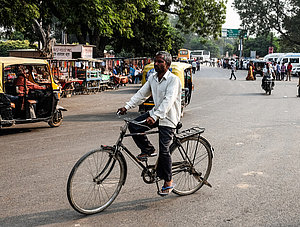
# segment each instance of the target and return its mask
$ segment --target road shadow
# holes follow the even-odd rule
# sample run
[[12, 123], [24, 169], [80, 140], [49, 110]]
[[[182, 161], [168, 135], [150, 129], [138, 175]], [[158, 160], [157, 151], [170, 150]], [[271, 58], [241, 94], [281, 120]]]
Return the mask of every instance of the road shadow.
[[128, 118], [133, 119], [140, 115], [137, 111], [137, 113], [129, 113], [125, 115], [127, 116], [122, 116], [119, 118], [117, 117], [115, 112], [111, 113], [92, 114], [87, 114], [71, 115], [65, 116], [63, 121], [66, 122], [93, 122], [112, 121], [119, 121], [123, 119], [124, 118]]
[[257, 92], [258, 93], [240, 93], [232, 94], [228, 94], [228, 96], [258, 96], [265, 95], [265, 93], [261, 93]]
[[112, 91], [113, 93], [122, 94], [134, 94], [141, 88], [141, 84], [135, 84], [137, 85], [130, 84], [125, 86], [120, 86], [119, 89], [115, 90], [109, 90], [106, 92]]
[[8, 217], [3, 218], [0, 222], [0, 226], [16, 226], [14, 227], [23, 226], [40, 226], [50, 224], [57, 224], [67, 222], [71, 220], [74, 220], [82, 218], [82, 215], [73, 212], [73, 210], [66, 209], [63, 209], [59, 210], [43, 212], [42, 212], [30, 214], [20, 215]]
[[[63, 209], [51, 211], [35, 213], [31, 214], [19, 215], [8, 217], [6, 217], [0, 220], [0, 226], [16, 226], [14, 227], [23, 226], [38, 226], [54, 224], [62, 224], [67, 222], [74, 221], [82, 219], [89, 217], [88, 215], [79, 214], [71, 208], [69, 209]], [[102, 215], [115, 214], [120, 212], [137, 211], [135, 212], [148, 209], [150, 205], [148, 204], [166, 199], [168, 200], [177, 198], [173, 195], [167, 198], [159, 197], [150, 198], [144, 199], [139, 199], [131, 201], [121, 202], [117, 202], [112, 205], [105, 210], [95, 215]]]
[[116, 90], [115, 93], [120, 94], [134, 94], [141, 88], [139, 87], [133, 87], [135, 88], [130, 88], [126, 89]]
[[13, 126], [6, 128], [5, 127], [0, 129], [0, 137], [2, 136], [16, 134], [25, 133], [29, 133], [35, 131], [39, 131], [37, 130], [48, 128], [50, 129], [50, 125], [49, 127], [47, 123], [46, 122], [46, 126], [36, 127], [27, 127], [17, 128], [14, 126]]

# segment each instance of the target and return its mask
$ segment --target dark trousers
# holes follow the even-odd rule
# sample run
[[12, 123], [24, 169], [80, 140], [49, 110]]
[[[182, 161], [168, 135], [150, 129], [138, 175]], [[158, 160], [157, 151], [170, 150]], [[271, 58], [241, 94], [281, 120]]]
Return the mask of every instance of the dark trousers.
[[[175, 129], [165, 126], [158, 126], [158, 121], [153, 125], [148, 127], [152, 128], [158, 127], [159, 133], [159, 153], [157, 169], [157, 176], [161, 179], [167, 181], [171, 181], [172, 177], [172, 162], [169, 148], [172, 141], [173, 135]], [[148, 139], [146, 135], [140, 136], [133, 136], [133, 139], [138, 147], [140, 148], [142, 153], [151, 153], [155, 151], [154, 147]], [[151, 129], [144, 127], [134, 124], [130, 123], [128, 128], [131, 133], [142, 133]], [[135, 119], [137, 121], [142, 121], [150, 116], [148, 112], [140, 116]]]
[[276, 74], [276, 80], [280, 81], [281, 79], [281, 77], [280, 72], [279, 72], [274, 73]]
[[231, 73], [230, 80], [231, 80], [233, 76], [236, 81], [236, 77], [233, 70]]

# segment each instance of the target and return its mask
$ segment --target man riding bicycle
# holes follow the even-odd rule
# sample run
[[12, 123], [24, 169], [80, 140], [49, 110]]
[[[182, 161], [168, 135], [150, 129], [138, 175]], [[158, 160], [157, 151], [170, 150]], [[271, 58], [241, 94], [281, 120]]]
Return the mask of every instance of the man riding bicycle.
[[[142, 104], [151, 94], [155, 105], [153, 109], [135, 119], [137, 121], [141, 121], [145, 120], [146, 124], [149, 128], [144, 127], [131, 123], [129, 125], [129, 129], [131, 133], [141, 133], [146, 131], [151, 128], [158, 127], [159, 133], [159, 153], [157, 169], [157, 175], [159, 178], [164, 180], [164, 184], [159, 194], [163, 196], [169, 194], [173, 189], [175, 185], [172, 180], [172, 163], [169, 149], [175, 129], [180, 119], [181, 113], [181, 83], [179, 78], [168, 70], [172, 61], [172, 56], [168, 53], [164, 51], [159, 51], [154, 58], [154, 68], [156, 73], [150, 75], [147, 81], [143, 86], [130, 100], [126, 105], [117, 111], [124, 115], [128, 110]], [[155, 154], [155, 149], [148, 139], [146, 135], [141, 135], [137, 136], [133, 136], [134, 141], [141, 150], [141, 154], [136, 157], [142, 161]]]

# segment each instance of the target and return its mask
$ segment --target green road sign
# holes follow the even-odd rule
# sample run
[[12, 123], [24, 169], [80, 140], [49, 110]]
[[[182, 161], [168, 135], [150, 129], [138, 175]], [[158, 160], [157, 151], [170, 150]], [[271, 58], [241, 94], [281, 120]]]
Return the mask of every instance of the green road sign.
[[[240, 37], [240, 33], [244, 30], [238, 29], [223, 29], [222, 32], [222, 34], [224, 34], [226, 30], [226, 37], [229, 38], [236, 38]], [[242, 36], [245, 38], [247, 37], [247, 33], [245, 32], [246, 33]]]

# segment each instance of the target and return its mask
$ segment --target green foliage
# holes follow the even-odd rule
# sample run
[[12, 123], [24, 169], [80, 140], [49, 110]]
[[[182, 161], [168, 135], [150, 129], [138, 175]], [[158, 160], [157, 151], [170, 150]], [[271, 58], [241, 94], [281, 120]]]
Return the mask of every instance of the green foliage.
[[222, 25], [225, 21], [226, 7], [225, 5], [226, 1], [224, 0], [207, 0], [209, 1], [201, 0], [183, 0], [179, 1], [171, 0], [162, 0], [160, 8], [163, 12], [166, 12], [178, 15], [178, 22], [176, 26], [187, 33], [194, 32], [201, 36], [205, 36], [212, 35], [216, 37], [220, 35]]
[[0, 0], [0, 25], [4, 27], [9, 33], [14, 31], [15, 30], [22, 32], [24, 32], [28, 24], [31, 24], [31, 20], [34, 18], [38, 18], [39, 16], [39, 9], [36, 3], [38, 1], [31, 1], [33, 0], [28, 1], [18, 0], [10, 1], [4, 0]]
[[266, 35], [262, 35], [255, 38], [250, 38], [244, 41], [244, 51], [243, 55], [247, 57], [250, 57], [250, 51], [256, 51], [256, 55], [260, 57], [262, 57], [268, 54], [269, 47], [271, 47], [271, 45], [274, 49], [274, 53], [283, 51], [280, 48], [279, 42], [278, 38], [274, 37], [273, 36], [271, 32], [270, 34]]
[[[109, 44], [113, 45], [116, 50], [126, 50], [132, 52], [136, 55], [151, 55], [158, 50], [166, 50], [176, 55], [178, 49], [182, 46], [183, 42], [181, 31], [186, 32], [195, 32], [203, 36], [212, 36], [216, 37], [220, 34], [221, 26], [225, 19], [225, 0], [211, 0], [207, 1], [201, 0], [128, 0], [87, 0], [83, 1], [79, 0], [51, 0], [47, 1], [33, 0], [16, 0], [12, 1], [4, 0], [0, 0], [0, 26], [5, 27], [7, 34], [15, 31], [22, 32], [25, 38], [31, 41], [45, 41], [45, 36], [42, 31], [33, 30], [33, 25], [35, 20], [39, 23], [46, 34], [55, 34], [59, 37], [62, 30], [66, 31], [69, 34], [74, 34], [79, 43], [89, 43], [95, 45], [97, 49], [96, 56], [103, 54], [104, 47]], [[172, 20], [173, 27], [167, 19], [168, 15], [177, 15]]]
[[229, 56], [233, 56], [234, 50], [234, 45], [230, 44], [231, 43], [226, 43], [225, 48], [224, 46], [224, 51], [226, 54], [227, 52]]
[[145, 17], [136, 19], [134, 22], [134, 26], [132, 29], [135, 36], [129, 39], [126, 37], [117, 37], [114, 42], [114, 49], [116, 52], [120, 52], [120, 50], [124, 50], [128, 52], [132, 52], [136, 56], [154, 56], [156, 52], [160, 50], [164, 50], [169, 52], [173, 55], [176, 55], [179, 49], [183, 43], [183, 39], [180, 32], [172, 27], [168, 21], [168, 17], [164, 14], [158, 11], [155, 14], [151, 8], [147, 8], [142, 11]]
[[243, 27], [248, 30], [250, 34], [262, 35], [266, 35], [272, 30], [276, 31], [281, 37], [281, 39], [288, 41], [294, 45], [300, 45], [300, 41], [299, 37], [300, 31], [300, 0], [289, 0], [291, 1], [279, 0], [276, 1], [272, 0], [258, 0], [254, 1], [244, 0], [235, 0], [234, 3], [235, 7], [241, 18]]
[[0, 41], [0, 56], [7, 56], [9, 55], [8, 51], [10, 50], [19, 49], [23, 49], [36, 48], [35, 46], [31, 45], [29, 41], [27, 40], [20, 41], [18, 40], [10, 40], [6, 41]]

